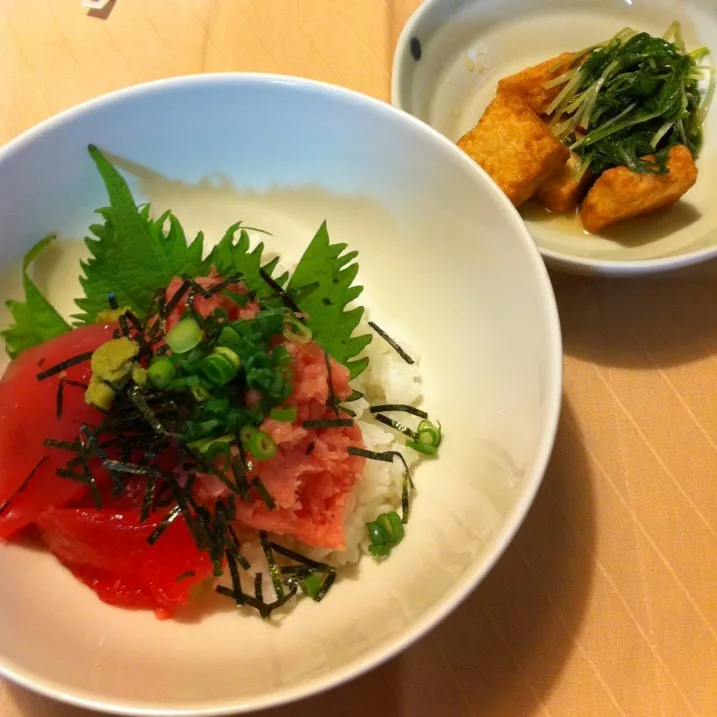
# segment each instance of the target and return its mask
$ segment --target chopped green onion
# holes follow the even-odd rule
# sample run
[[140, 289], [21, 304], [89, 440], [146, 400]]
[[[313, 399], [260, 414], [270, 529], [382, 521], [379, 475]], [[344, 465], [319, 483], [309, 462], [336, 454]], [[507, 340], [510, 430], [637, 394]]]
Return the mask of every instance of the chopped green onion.
[[370, 540], [369, 550], [374, 557], [388, 555], [390, 551], [390, 547], [388, 544], [388, 537], [384, 529], [377, 521], [367, 523], [367, 527]]
[[282, 408], [278, 407], [271, 409], [270, 414], [270, 418], [276, 421], [293, 423], [297, 418], [298, 410], [296, 406], [291, 406]]
[[427, 420], [422, 420], [417, 429], [418, 437], [418, 442], [425, 445], [429, 445], [437, 448], [440, 444], [442, 436], [441, 427], [439, 422], [433, 423]]
[[435, 446], [417, 441], [409, 440], [406, 442], [406, 446], [416, 451], [425, 455], [433, 456], [437, 455], [437, 449]]
[[208, 411], [220, 413], [228, 410], [230, 405], [228, 398], [218, 398], [206, 402], [203, 407]]
[[190, 318], [180, 320], [169, 332], [166, 338], [167, 343], [174, 354], [183, 354], [189, 352], [201, 342], [203, 334], [201, 328], [195, 319]]
[[386, 513], [379, 515], [376, 522], [384, 531], [388, 539], [388, 543], [393, 546], [397, 545], [401, 541], [404, 536], [404, 528], [400, 517], [396, 511], [391, 511]]
[[239, 432], [240, 439], [244, 447], [248, 449], [250, 440], [258, 430], [253, 425], [246, 425], [242, 426]]
[[198, 368], [200, 374], [216, 386], [222, 386], [227, 384], [237, 376], [239, 367], [241, 362], [239, 356], [229, 348], [219, 346], [212, 353], [201, 361]]
[[174, 378], [175, 374], [175, 368], [173, 363], [168, 357], [162, 357], [153, 361], [149, 367], [147, 372], [147, 376], [150, 383], [154, 388], [161, 389], [167, 388]]
[[227, 347], [231, 349], [236, 349], [238, 346], [241, 339], [238, 332], [233, 328], [229, 326], [224, 326], [221, 331], [217, 340], [217, 347]]
[[188, 443], [188, 447], [196, 450], [203, 454], [208, 452], [212, 447], [216, 446], [220, 447], [224, 450], [235, 438], [232, 434], [228, 434], [215, 438], [211, 438], [201, 439]]
[[277, 454], [277, 445], [272, 437], [264, 431], [256, 430], [249, 440], [248, 449], [257, 460], [265, 460], [271, 458]]
[[379, 515], [375, 521], [367, 523], [367, 528], [370, 540], [369, 551], [376, 557], [385, 556], [389, 554], [392, 548], [396, 546], [403, 538], [405, 533], [402, 520], [396, 511], [391, 511]]
[[207, 389], [203, 386], [198, 384], [192, 387], [191, 390], [194, 397], [197, 401], [201, 402], [205, 401], [211, 397], [211, 395]]
[[241, 360], [238, 354], [230, 348], [222, 346], [217, 346], [213, 353], [221, 355], [225, 357], [233, 364], [235, 368], [239, 368], [241, 364]]
[[315, 598], [322, 586], [322, 580], [314, 573], [309, 573], [304, 579], [299, 582], [299, 586], [304, 594], [311, 598]]
[[287, 317], [284, 322], [284, 327], [282, 332], [283, 336], [294, 343], [303, 344], [310, 342], [312, 340], [313, 336], [311, 329], [294, 317]]

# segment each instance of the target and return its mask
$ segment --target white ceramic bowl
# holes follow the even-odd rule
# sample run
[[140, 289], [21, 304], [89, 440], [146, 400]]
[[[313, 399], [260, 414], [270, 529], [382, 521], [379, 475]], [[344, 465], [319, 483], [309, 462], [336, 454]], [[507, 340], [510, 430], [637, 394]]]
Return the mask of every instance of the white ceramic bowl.
[[[705, 45], [713, 49], [712, 64], [717, 56], [717, 17], [714, 0], [427, 0], [413, 15], [402, 32], [395, 52], [392, 85], [392, 103], [428, 123], [454, 142], [475, 125], [493, 96], [498, 79], [568, 50], [578, 50], [611, 37], [625, 25], [661, 36], [673, 20], [680, 20], [689, 50]], [[546, 262], [552, 267], [577, 273], [627, 276], [674, 269], [717, 257], [717, 178], [712, 169], [717, 162], [717, 103], [706, 118], [705, 143], [698, 162], [700, 173], [696, 186], [672, 210], [626, 223], [601, 236], [585, 235], [577, 218], [548, 214], [535, 203], [520, 210]], [[410, 44], [420, 42], [420, 61], [413, 56]]]
[[[561, 342], [554, 298], [543, 263], [516, 211], [480, 170], [440, 134], [393, 107], [335, 87], [285, 77], [222, 75], [176, 79], [133, 88], [78, 107], [30, 131], [0, 151], [0, 263], [17, 278], [17, 262], [33, 241], [54, 230], [66, 241], [81, 237], [106, 195], [85, 148], [90, 141], [110, 152], [129, 173], [135, 193], [159, 209], [172, 206], [189, 232], [203, 227], [212, 237], [239, 218], [275, 233], [270, 246], [289, 259], [297, 256], [325, 217], [334, 240], [346, 241], [360, 251], [360, 278], [374, 317], [421, 352], [426, 403], [444, 424], [446, 437], [439, 462], [423, 465], [416, 474], [418, 490], [406, 538], [384, 565], [364, 560], [355, 574], [339, 582], [321, 605], [304, 601], [278, 626], [238, 611], [223, 597], [177, 620], [161, 622], [148, 613], [124, 611], [103, 604], [46, 553], [15, 545], [0, 547], [0, 673], [34, 690], [83, 706], [134, 715], [211, 715], [241, 712], [289, 701], [330, 687], [380, 663], [410, 643], [448, 614], [485, 575], [517, 530], [537, 490], [552, 447], [561, 396]], [[68, 314], [78, 287], [76, 275], [77, 242], [69, 242], [37, 267], [38, 281]], [[5, 295], [15, 293], [17, 281], [2, 283]]]

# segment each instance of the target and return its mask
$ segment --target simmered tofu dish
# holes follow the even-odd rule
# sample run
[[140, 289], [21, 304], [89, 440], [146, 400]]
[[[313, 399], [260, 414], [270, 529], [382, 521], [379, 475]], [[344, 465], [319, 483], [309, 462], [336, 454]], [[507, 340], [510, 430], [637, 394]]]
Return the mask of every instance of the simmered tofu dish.
[[575, 52], [567, 52], [498, 81], [496, 95], [474, 127], [457, 141], [458, 146], [484, 168], [517, 208], [533, 197], [552, 213], [579, 212], [584, 229], [597, 234], [616, 223], [673, 206], [697, 182], [697, 160], [703, 141], [702, 126], [715, 89], [714, 68], [703, 63], [710, 50], [702, 48], [687, 52], [679, 23], [674, 22], [662, 38], [627, 28], [606, 42]]

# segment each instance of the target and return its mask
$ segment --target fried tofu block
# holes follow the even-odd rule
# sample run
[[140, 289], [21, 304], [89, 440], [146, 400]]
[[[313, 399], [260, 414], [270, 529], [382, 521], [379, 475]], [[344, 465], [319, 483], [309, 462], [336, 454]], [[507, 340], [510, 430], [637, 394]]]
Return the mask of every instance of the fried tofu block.
[[669, 150], [668, 165], [669, 173], [661, 175], [633, 173], [628, 167], [618, 167], [605, 171], [598, 179], [588, 193], [581, 206], [580, 212], [584, 228], [591, 233], [596, 233], [620, 221], [671, 207], [695, 184], [697, 177], [697, 168], [690, 151], [686, 146], [678, 145]]
[[536, 197], [548, 211], [559, 213], [573, 212], [577, 207], [592, 178], [592, 174], [587, 170], [580, 179], [576, 179], [576, 171], [580, 161], [576, 154], [572, 153], [566, 164], [542, 183], [536, 193]]
[[567, 52], [539, 64], [528, 68], [520, 72], [502, 79], [498, 83], [498, 92], [509, 92], [523, 98], [537, 114], [542, 115], [551, 103], [563, 89], [564, 85], [559, 85], [548, 89], [544, 87], [544, 83], [561, 75], [569, 68], [569, 62], [574, 53]]
[[517, 208], [535, 194], [536, 190], [548, 177], [556, 172], [569, 158], [569, 151], [520, 97], [501, 91], [491, 103], [476, 126], [458, 141], [458, 146], [487, 171]]

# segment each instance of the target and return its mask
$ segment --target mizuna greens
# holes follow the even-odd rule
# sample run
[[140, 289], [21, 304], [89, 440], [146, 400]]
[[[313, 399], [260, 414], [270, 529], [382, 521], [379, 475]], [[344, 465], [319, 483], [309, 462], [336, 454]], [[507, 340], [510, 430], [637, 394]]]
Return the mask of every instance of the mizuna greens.
[[[687, 145], [696, 159], [702, 146], [702, 125], [715, 90], [714, 69], [701, 62], [710, 51], [704, 47], [687, 52], [678, 21], [674, 22], [662, 38], [625, 28], [608, 41], [573, 54], [569, 69], [558, 77], [546, 83], [546, 87], [564, 86], [545, 113], [552, 116], [551, 128], [581, 159], [578, 176], [588, 171], [598, 174], [607, 169], [623, 165], [638, 173], [665, 173], [668, 150], [678, 144]], [[699, 82], [707, 82], [706, 92], [700, 93]], [[645, 155], [654, 155], [654, 161], [646, 160]]]

